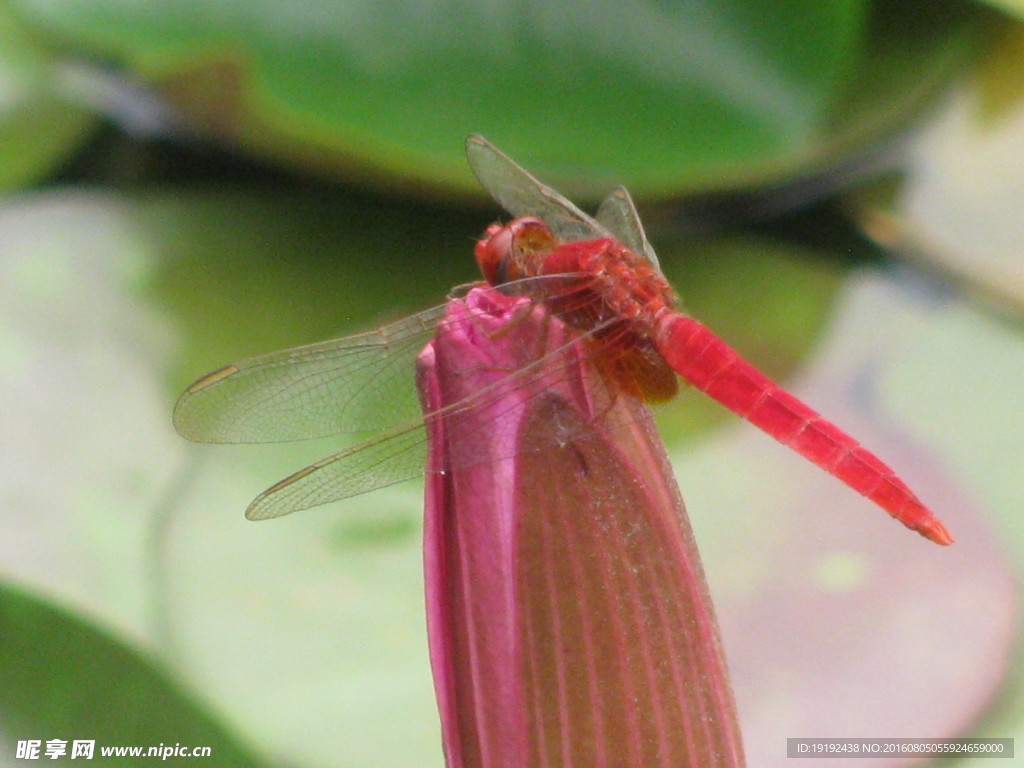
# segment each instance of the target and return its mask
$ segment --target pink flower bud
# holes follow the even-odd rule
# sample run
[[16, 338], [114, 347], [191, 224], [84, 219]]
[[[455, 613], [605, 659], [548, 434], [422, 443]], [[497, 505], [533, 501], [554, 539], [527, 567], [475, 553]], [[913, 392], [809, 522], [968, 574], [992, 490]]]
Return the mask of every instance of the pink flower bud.
[[[587, 347], [574, 331], [526, 299], [506, 297], [494, 289], [480, 288], [451, 303], [437, 335], [419, 356], [419, 384], [425, 412], [448, 409], [428, 420], [430, 446], [426, 492], [425, 552], [428, 625], [431, 655], [448, 768], [535, 768], [555, 765], [618, 768], [675, 768], [743, 765], [742, 747], [713, 612], [689, 524], [663, 448], [646, 407], [586, 362]], [[460, 404], [475, 395], [471, 408]]]

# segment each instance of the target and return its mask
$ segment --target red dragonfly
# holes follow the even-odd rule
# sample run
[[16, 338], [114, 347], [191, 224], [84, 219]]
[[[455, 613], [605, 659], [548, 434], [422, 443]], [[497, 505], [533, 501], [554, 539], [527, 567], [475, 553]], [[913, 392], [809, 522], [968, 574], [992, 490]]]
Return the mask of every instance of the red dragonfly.
[[[505, 225], [491, 224], [474, 251], [487, 284], [541, 301], [556, 315], [580, 331], [580, 339], [624, 392], [652, 401], [665, 400], [677, 391], [677, 375], [877, 503], [899, 521], [939, 544], [952, 544], [952, 536], [889, 467], [844, 432], [763, 375], [702, 324], [678, 310], [676, 295], [662, 275], [628, 192], [622, 187], [610, 193], [593, 218], [533, 176], [480, 136], [467, 139], [468, 162], [482, 185], [515, 219]], [[251, 358], [214, 371], [193, 383], [178, 400], [174, 415], [175, 428], [186, 438], [203, 442], [270, 442], [314, 438], [342, 432], [385, 430], [380, 434], [323, 459], [266, 489], [248, 508], [247, 518], [265, 519], [374, 490], [421, 473], [425, 448], [424, 420], [414, 395], [414, 357], [436, 331], [445, 309], [443, 305], [366, 333]], [[470, 410], [485, 392], [444, 409], [446, 414]], [[508, 376], [532, 377], [544, 366], [533, 365]]]

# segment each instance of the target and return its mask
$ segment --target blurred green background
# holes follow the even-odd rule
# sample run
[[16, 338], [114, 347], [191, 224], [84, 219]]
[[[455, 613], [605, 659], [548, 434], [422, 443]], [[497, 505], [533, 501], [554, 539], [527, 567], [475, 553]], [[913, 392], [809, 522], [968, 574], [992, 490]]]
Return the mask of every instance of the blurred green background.
[[[0, 457], [0, 766], [14, 765], [19, 740], [94, 739], [100, 746], [211, 745], [214, 766], [442, 766], [423, 626], [419, 481], [269, 523], [246, 523], [241, 512], [258, 491], [351, 438], [278, 446], [189, 446], [169, 425], [175, 397], [194, 377], [241, 357], [354, 332], [441, 302], [451, 286], [475, 279], [471, 244], [500, 213], [478, 190], [462, 155], [465, 135], [478, 131], [548, 183], [588, 204], [621, 183], [634, 192], [665, 272], [692, 313], [891, 463], [948, 524], [958, 544], [942, 550], [899, 528], [870, 504], [691, 391], [657, 411], [716, 599], [751, 766], [784, 766], [787, 737], [1024, 736], [1024, 686], [1016, 585], [1024, 544], [1020, 504], [1024, 441], [1024, 3], [939, 0], [699, 0], [535, 4], [101, 0], [0, 0]], [[857, 759], [858, 768], [905, 763]]]

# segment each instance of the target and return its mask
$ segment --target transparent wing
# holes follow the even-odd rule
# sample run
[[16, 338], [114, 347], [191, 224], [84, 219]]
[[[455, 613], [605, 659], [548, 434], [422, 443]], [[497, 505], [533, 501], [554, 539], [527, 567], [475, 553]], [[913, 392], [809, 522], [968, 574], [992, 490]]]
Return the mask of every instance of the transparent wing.
[[545, 185], [482, 137], [473, 133], [467, 140], [467, 157], [472, 170], [481, 184], [501, 206], [515, 217], [530, 216], [541, 218], [561, 240], [568, 242], [614, 236], [607, 228], [582, 211], [560, 193]]
[[647, 239], [634, 204], [627, 190], [623, 187], [617, 188], [604, 200], [595, 217], [590, 217], [561, 194], [541, 182], [482, 137], [475, 134], [467, 138], [467, 156], [470, 165], [481, 184], [501, 206], [514, 216], [534, 216], [543, 219], [562, 241], [574, 241], [611, 236], [660, 269], [656, 254]]
[[[511, 456], [561, 443], [573, 437], [564, 430], [538, 430], [528, 439], [512, 430], [505, 436], [495, 432], [489, 421], [496, 416], [495, 405], [516, 402], [508, 393], [525, 385], [537, 397], [554, 390], [572, 366], [581, 365], [577, 345], [594, 343], [592, 332], [574, 338], [563, 347], [513, 372], [467, 398], [420, 418], [411, 420], [327, 457], [297, 472], [272, 486], [257, 497], [247, 510], [246, 516], [253, 520], [276, 518], [304, 509], [368, 492], [417, 476], [423, 472], [426, 453], [427, 423], [442, 418], [447, 440], [460, 443], [459, 460], [449, 457], [450, 467], [463, 466], [484, 460], [483, 456]], [[592, 395], [598, 413], [608, 411], [607, 404], [622, 394], [613, 388], [601, 389], [602, 374], [592, 369]], [[606, 419], [602, 419], [602, 429], [612, 428]], [[508, 439], [508, 445], [495, 444], [500, 439]], [[585, 429], [592, 430], [595, 424], [589, 423]]]
[[596, 220], [605, 227], [624, 245], [635, 253], [644, 257], [660, 271], [660, 266], [656, 255], [647, 238], [632, 198], [624, 187], [618, 187], [603, 201], [596, 214]]
[[397, 427], [324, 458], [280, 481], [263, 492], [247, 508], [246, 517], [251, 520], [271, 519], [330, 502], [369, 492], [417, 476], [423, 472], [426, 453], [426, 428], [421, 418]]
[[250, 358], [215, 371], [192, 384], [179, 399], [174, 412], [174, 427], [186, 438], [201, 442], [226, 443], [272, 442], [313, 438], [344, 432], [375, 430], [394, 426], [415, 417], [420, 411], [415, 391], [415, 357], [434, 331], [445, 310], [444, 304], [370, 332]]

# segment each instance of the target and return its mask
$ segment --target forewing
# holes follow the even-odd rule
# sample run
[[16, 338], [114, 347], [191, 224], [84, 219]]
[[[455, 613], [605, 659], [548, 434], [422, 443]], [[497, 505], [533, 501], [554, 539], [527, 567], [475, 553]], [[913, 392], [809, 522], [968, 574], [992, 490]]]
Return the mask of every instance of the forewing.
[[467, 138], [467, 155], [469, 164], [480, 183], [502, 207], [515, 217], [531, 216], [541, 218], [562, 241], [568, 242], [613, 236], [606, 228], [582, 211], [558, 192], [545, 185], [482, 137], [474, 134]]
[[420, 412], [415, 390], [415, 357], [434, 331], [445, 310], [443, 305], [380, 328], [374, 331], [251, 358], [210, 373], [193, 383], [180, 398], [174, 411], [174, 425], [185, 438], [201, 442], [224, 443], [274, 442], [321, 437], [331, 434], [387, 428], [414, 418]]
[[614, 237], [633, 252], [644, 257], [660, 271], [660, 266], [656, 255], [646, 236], [636, 208], [630, 195], [624, 187], [618, 187], [602, 203], [596, 214], [596, 220], [611, 232]]
[[[274, 518], [304, 509], [368, 492], [417, 476], [424, 468], [427, 433], [423, 418], [416, 418], [327, 457], [299, 471], [270, 487], [253, 501], [246, 513], [249, 519], [258, 520]], [[515, 370], [472, 395], [427, 415], [426, 420], [442, 419], [450, 441], [464, 445], [452, 466], [466, 466], [482, 460], [483, 453], [469, 448], [490, 426], [484, 419], [495, 414], [495, 405], [504, 402], [510, 389], [525, 385], [542, 393], [558, 385], [578, 358], [571, 350], [582, 344], [597, 344], [595, 331], [587, 334], [576, 335], [562, 347], [528, 365]], [[568, 432], [552, 429], [547, 431], [538, 430], [525, 440], [511, 436], [508, 445], [497, 447], [502, 457], [542, 449], [567, 440]], [[605, 429], [613, 428], [607, 419], [600, 419]]]

